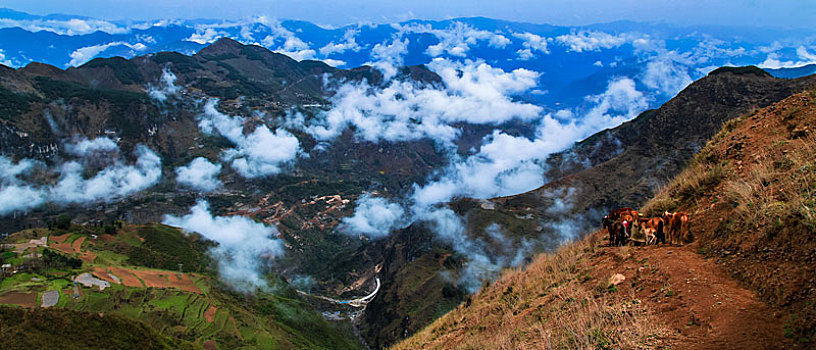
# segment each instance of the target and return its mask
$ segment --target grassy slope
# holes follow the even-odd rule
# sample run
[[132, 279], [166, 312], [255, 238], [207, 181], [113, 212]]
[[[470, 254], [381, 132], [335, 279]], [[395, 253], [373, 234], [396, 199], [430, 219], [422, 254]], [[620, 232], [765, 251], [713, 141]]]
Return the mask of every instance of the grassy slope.
[[[813, 208], [816, 200], [816, 139], [811, 131], [816, 125], [816, 93], [799, 93], [754, 114], [730, 123], [696, 156], [692, 164], [645, 206], [644, 211], [681, 210], [692, 212], [692, 229], [698, 242], [684, 247], [599, 248], [600, 232], [563, 247], [553, 254], [540, 256], [524, 270], [507, 271], [495, 284], [483, 289], [462, 305], [395, 347], [399, 349], [430, 348], [446, 349], [511, 348], [706, 348], [737, 346], [759, 347], [768, 346], [805, 347], [813, 343], [816, 293], [811, 287], [815, 276], [812, 253], [816, 243]], [[612, 288], [607, 278], [617, 271], [627, 276], [626, 282]], [[741, 286], [748, 286], [762, 301]]]
[[185, 341], [171, 338], [161, 334], [143, 323], [116, 314], [108, 315], [78, 312], [59, 308], [51, 309], [24, 309], [8, 307], [0, 307], [0, 349], [75, 349], [82, 348], [105, 349], [123, 349], [127, 348], [150, 349], [195, 349], [193, 345]]
[[700, 252], [720, 263], [738, 280], [757, 292], [761, 298], [790, 312], [790, 318], [786, 320], [786, 337], [812, 344], [816, 339], [816, 290], [812, 289], [816, 273], [815, 256], [816, 246], [816, 137], [812, 131], [816, 125], [816, 92], [810, 91], [794, 95], [752, 115], [732, 121], [699, 153], [692, 165], [661, 191], [644, 209], [653, 212], [678, 208], [696, 213], [697, 218], [691, 222], [700, 242]]
[[[46, 325], [39, 328], [37, 337], [44, 337], [61, 323], [70, 324], [72, 319], [98, 314], [115, 315], [111, 328], [106, 330], [114, 337], [127, 337], [118, 333], [129, 324], [152, 331], [145, 338], [154, 333], [156, 344], [169, 339], [169, 348], [176, 348], [173, 342], [199, 347], [213, 339], [220, 348], [233, 348], [248, 346], [264, 349], [351, 349], [360, 347], [349, 327], [328, 322], [283, 281], [272, 277], [270, 292], [253, 295], [243, 295], [232, 292], [215, 278], [205, 251], [210, 246], [194, 236], [183, 236], [178, 230], [161, 225], [124, 225], [113, 238], [99, 239], [83, 245], [83, 249], [98, 254], [93, 264], [84, 263], [81, 268], [73, 269], [63, 267], [42, 269], [32, 273], [20, 273], [4, 279], [0, 284], [0, 295], [13, 291], [42, 293], [47, 290], [60, 290], [61, 296], [57, 308], [64, 311], [55, 313], [27, 312], [30, 317], [39, 319]], [[139, 266], [166, 269], [177, 268], [177, 263], [183, 263], [186, 271], [196, 271], [193, 280], [205, 294], [194, 293], [173, 289], [128, 287], [116, 284], [105, 290], [82, 288], [79, 299], [74, 299], [71, 284], [67, 277], [98, 267], [114, 266], [127, 267]], [[101, 228], [74, 225], [67, 230], [34, 229], [12, 235], [9, 239], [19, 242], [44, 235], [53, 237], [73, 232], [65, 241], [73, 241], [92, 232], [101, 233]], [[4, 340], [9, 344], [29, 344], [24, 332], [8, 333]], [[208, 309], [215, 310], [212, 323], [205, 316]], [[29, 328], [27, 321], [21, 321], [17, 329]], [[29, 262], [37, 259], [14, 257]], [[42, 281], [30, 281], [35, 276]]]

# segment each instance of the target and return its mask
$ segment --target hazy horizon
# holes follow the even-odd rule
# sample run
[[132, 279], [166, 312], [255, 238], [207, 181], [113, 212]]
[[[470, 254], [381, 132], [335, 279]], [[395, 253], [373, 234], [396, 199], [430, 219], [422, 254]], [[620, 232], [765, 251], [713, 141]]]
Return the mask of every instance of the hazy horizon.
[[335, 27], [362, 22], [385, 23], [415, 19], [438, 20], [463, 17], [485, 17], [493, 19], [540, 24], [565, 25], [583, 25], [621, 21], [671, 24], [680, 26], [715, 25], [792, 29], [812, 28], [811, 20], [816, 16], [816, 6], [803, 1], [733, 0], [714, 3], [696, 0], [679, 3], [665, 0], [650, 1], [628, 0], [612, 3], [594, 0], [579, 0], [570, 2], [514, 0], [500, 4], [481, 0], [467, 2], [458, 0], [441, 3], [423, 0], [406, 3], [366, 3], [354, 0], [327, 1], [321, 0], [307, 2], [295, 0], [270, 3], [257, 3], [246, 0], [237, 0], [226, 3], [216, 0], [193, 1], [189, 0], [146, 1], [124, 0], [103, 1], [97, 0], [82, 1], [70, 0], [65, 1], [47, 0], [35, 2], [16, 0], [0, 0], [0, 7], [37, 15], [59, 14], [85, 16], [109, 20], [202, 19], [219, 19], [228, 20], [259, 16], [308, 21], [322, 26]]

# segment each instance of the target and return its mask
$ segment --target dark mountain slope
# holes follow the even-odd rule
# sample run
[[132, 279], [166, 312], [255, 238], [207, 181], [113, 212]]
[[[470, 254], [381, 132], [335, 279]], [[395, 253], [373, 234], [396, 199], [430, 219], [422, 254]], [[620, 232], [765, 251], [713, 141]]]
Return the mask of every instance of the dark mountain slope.
[[605, 130], [578, 143], [569, 150], [552, 156], [548, 161], [550, 168], [546, 175], [550, 182], [541, 188], [527, 193], [502, 199], [505, 204], [514, 208], [530, 207], [544, 210], [537, 203], [555, 188], [576, 188], [572, 200], [574, 212], [581, 213], [587, 210], [639, 205], [652, 196], [656, 188], [675, 176], [720, 128], [724, 122], [769, 105], [813, 85], [816, 80], [814, 76], [791, 80], [777, 79], [755, 67], [737, 68], [721, 68], [691, 85], [658, 109], [645, 112], [633, 120], [613, 129]]

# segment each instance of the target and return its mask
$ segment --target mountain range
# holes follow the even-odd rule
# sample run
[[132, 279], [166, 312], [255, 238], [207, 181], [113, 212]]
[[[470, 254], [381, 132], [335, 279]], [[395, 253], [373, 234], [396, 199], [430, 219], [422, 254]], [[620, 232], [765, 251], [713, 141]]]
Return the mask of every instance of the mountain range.
[[[69, 276], [87, 272], [117, 285], [112, 291], [78, 296], [75, 304], [56, 304], [75, 311], [26, 312], [23, 319], [71, 320], [85, 312], [110, 313], [118, 330], [130, 323], [146, 324], [145, 338], [165, 347], [324, 347], [333, 340], [349, 347], [386, 348], [419, 331], [491, 284], [505, 269], [526, 266], [540, 253], [556, 251], [564, 242], [583, 239], [613, 207], [643, 205], [688, 166], [725, 124], [813, 88], [806, 31], [758, 32], [742, 28], [684, 28], [623, 22], [573, 28], [472, 18], [324, 29], [309, 23], [258, 18], [235, 22], [200, 20], [122, 23], [59, 15], [40, 17], [6, 10], [0, 14], [0, 61], [11, 67], [0, 67], [0, 225], [15, 245], [45, 237], [46, 247], [35, 245], [2, 257], [16, 265], [36, 269], [8, 280], [0, 297], [44, 299], [43, 293], [54, 290], [66, 300]], [[189, 267], [194, 287], [173, 287], [172, 272], [178, 264]], [[64, 257], [58, 268], [44, 268], [36, 263], [51, 250]], [[115, 283], [125, 273], [133, 274], [140, 283]], [[159, 274], [163, 282], [150, 282], [149, 274]], [[364, 300], [364, 310], [347, 306]]]

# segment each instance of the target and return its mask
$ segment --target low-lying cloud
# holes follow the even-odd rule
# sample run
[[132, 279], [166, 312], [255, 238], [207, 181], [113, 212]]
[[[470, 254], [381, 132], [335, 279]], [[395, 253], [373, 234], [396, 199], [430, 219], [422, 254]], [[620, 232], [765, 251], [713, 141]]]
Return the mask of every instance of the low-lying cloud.
[[82, 157], [98, 152], [118, 152], [119, 148], [115, 141], [107, 137], [99, 137], [92, 140], [86, 138], [82, 138], [75, 142], [65, 145], [65, 150], [67, 153]]
[[343, 219], [341, 225], [340, 230], [348, 234], [359, 235], [363, 235], [373, 239], [384, 237], [389, 235], [392, 230], [404, 227], [406, 224], [406, 211], [401, 205], [391, 202], [387, 198], [374, 197], [369, 194], [364, 194], [357, 200], [354, 215]]
[[449, 201], [456, 197], [487, 198], [522, 193], [544, 185], [543, 162], [551, 154], [569, 147], [574, 142], [606, 128], [614, 126], [633, 118], [648, 107], [647, 99], [643, 94], [636, 90], [634, 81], [625, 78], [612, 81], [603, 94], [589, 97], [594, 106], [578, 118], [573, 112], [565, 111], [559, 113], [542, 115], [536, 122], [535, 137], [531, 139], [524, 136], [513, 136], [497, 130], [485, 137], [478, 153], [464, 158], [455, 158], [447, 168], [440, 172], [441, 175], [424, 185], [415, 185], [411, 200], [421, 206], [428, 206]]
[[[16, 163], [0, 155], [0, 166], [2, 164], [0, 194], [0, 215], [5, 215], [17, 211], [25, 211], [47, 203], [67, 204], [72, 203], [84, 203], [116, 200], [148, 188], [158, 182], [161, 176], [161, 158], [146, 146], [138, 145], [134, 153], [136, 160], [134, 164], [128, 164], [118, 157], [113, 158], [110, 164], [90, 177], [86, 177], [86, 163], [96, 161], [96, 152], [105, 151], [118, 155], [119, 150], [111, 139], [102, 138], [91, 140], [82, 140], [77, 143], [66, 145], [66, 149], [79, 156], [79, 159], [65, 162], [53, 169], [49, 169], [39, 162], [26, 159]], [[53, 183], [37, 184], [24, 178], [35, 170], [58, 174], [57, 180]]]
[[69, 54], [71, 60], [66, 65], [67, 67], [74, 66], [79, 66], [89, 61], [99, 55], [99, 54], [112, 47], [119, 46], [125, 46], [137, 52], [144, 52], [148, 47], [142, 43], [134, 43], [136, 44], [120, 41], [107, 43], [89, 46], [79, 48]]
[[216, 108], [217, 100], [212, 99], [207, 102], [200, 117], [199, 126], [204, 133], [209, 134], [216, 132], [226, 138], [236, 146], [226, 151], [221, 155], [225, 162], [229, 162], [235, 171], [245, 178], [255, 178], [277, 174], [282, 171], [282, 167], [293, 162], [301, 152], [299, 140], [286, 130], [278, 129], [272, 131], [264, 124], [256, 125], [254, 131], [244, 135], [244, 128], [245, 118], [237, 116], [229, 116], [220, 112]]
[[420, 86], [413, 82], [393, 80], [385, 88], [376, 88], [364, 83], [349, 83], [341, 85], [332, 99], [332, 108], [326, 112], [322, 112], [301, 127], [318, 140], [325, 141], [336, 138], [348, 127], [353, 126], [358, 137], [368, 141], [407, 141], [429, 138], [441, 144], [449, 144], [459, 136], [459, 130], [453, 123], [465, 122], [473, 124], [498, 124], [514, 119], [528, 121], [537, 118], [542, 108], [528, 103], [513, 101], [510, 96], [527, 90], [537, 85], [538, 73], [523, 69], [506, 72], [481, 62], [456, 63], [441, 59], [436, 59], [428, 66], [442, 77], [445, 87], [431, 86]]
[[276, 227], [262, 224], [241, 216], [213, 216], [210, 211], [208, 202], [201, 200], [190, 209], [190, 214], [179, 217], [171, 215], [165, 215], [162, 224], [181, 228], [186, 232], [194, 232], [200, 234], [205, 238], [219, 244], [209, 251], [218, 262], [218, 274], [221, 279], [237, 291], [248, 293], [267, 289], [268, 285], [264, 275], [264, 269], [283, 253], [283, 244], [278, 238], [278, 232]]
[[164, 68], [161, 75], [158, 86], [149, 85], [147, 90], [150, 97], [160, 102], [165, 102], [169, 96], [176, 95], [181, 88], [175, 84], [177, 77], [169, 68]]
[[597, 31], [586, 31], [582, 30], [580, 31], [562, 35], [555, 38], [554, 41], [557, 43], [567, 47], [569, 51], [573, 51], [579, 53], [587, 51], [597, 51], [601, 49], [611, 49], [621, 46], [629, 41], [629, 37], [625, 35], [613, 35], [608, 33]]
[[217, 177], [222, 168], [221, 164], [214, 164], [210, 162], [205, 158], [201, 157], [197, 157], [190, 162], [187, 166], [178, 167], [175, 169], [176, 175], [176, 181], [182, 185], [194, 189], [207, 192], [213, 191], [224, 185]]

